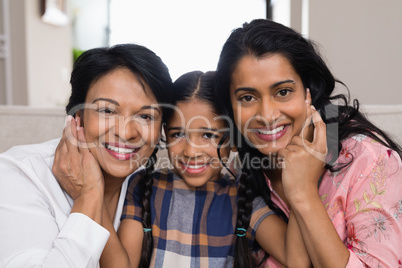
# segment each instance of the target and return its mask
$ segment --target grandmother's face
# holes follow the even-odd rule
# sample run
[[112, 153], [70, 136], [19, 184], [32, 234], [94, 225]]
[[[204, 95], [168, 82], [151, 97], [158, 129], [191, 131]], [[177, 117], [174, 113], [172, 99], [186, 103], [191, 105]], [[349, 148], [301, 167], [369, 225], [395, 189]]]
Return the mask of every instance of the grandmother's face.
[[145, 90], [135, 75], [128, 68], [121, 68], [115, 70], [104, 76], [91, 85], [85, 100], [86, 106], [81, 115], [86, 139], [91, 152], [99, 164], [104, 173], [106, 178], [109, 176], [119, 178], [124, 178], [133, 172], [141, 165], [145, 163], [153, 151], [160, 135], [162, 116], [161, 109], [158, 107], [156, 99], [153, 94], [148, 85], [144, 84]]

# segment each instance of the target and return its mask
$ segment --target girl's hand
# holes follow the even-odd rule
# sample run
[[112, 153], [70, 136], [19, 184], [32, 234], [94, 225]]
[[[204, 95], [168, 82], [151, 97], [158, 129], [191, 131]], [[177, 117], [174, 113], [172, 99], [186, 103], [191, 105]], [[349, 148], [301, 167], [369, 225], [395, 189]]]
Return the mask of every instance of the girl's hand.
[[[299, 136], [295, 136], [286, 148], [279, 150], [278, 155], [278, 159], [282, 168], [282, 181], [286, 197], [290, 203], [304, 201], [306, 196], [318, 191], [318, 181], [324, 170], [327, 151], [326, 126], [321, 117], [314, 107], [310, 106], [308, 109], [306, 124]], [[309, 125], [313, 120], [314, 130]], [[311, 142], [306, 139], [312, 136], [312, 140]]]
[[66, 127], [64, 128], [63, 135], [56, 150], [52, 171], [62, 188], [75, 200], [85, 196], [103, 198], [104, 188], [103, 176], [98, 163], [86, 146], [86, 142], [83, 128], [80, 125], [80, 117], [75, 118], [68, 116]]

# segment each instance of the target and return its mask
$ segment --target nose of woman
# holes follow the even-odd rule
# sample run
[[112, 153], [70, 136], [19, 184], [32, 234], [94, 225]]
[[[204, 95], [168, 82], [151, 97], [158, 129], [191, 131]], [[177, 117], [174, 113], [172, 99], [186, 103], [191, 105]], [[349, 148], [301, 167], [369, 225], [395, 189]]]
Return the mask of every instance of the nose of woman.
[[262, 101], [258, 107], [256, 112], [255, 119], [261, 123], [265, 126], [268, 126], [274, 124], [272, 123], [277, 123], [276, 121], [281, 117], [280, 106], [275, 102], [269, 99], [266, 99]]
[[141, 136], [142, 130], [141, 132], [141, 128], [144, 128], [132, 117], [128, 117], [120, 116], [115, 119], [114, 125], [111, 129], [111, 132], [116, 136], [123, 142], [132, 142], [136, 141], [137, 138]]

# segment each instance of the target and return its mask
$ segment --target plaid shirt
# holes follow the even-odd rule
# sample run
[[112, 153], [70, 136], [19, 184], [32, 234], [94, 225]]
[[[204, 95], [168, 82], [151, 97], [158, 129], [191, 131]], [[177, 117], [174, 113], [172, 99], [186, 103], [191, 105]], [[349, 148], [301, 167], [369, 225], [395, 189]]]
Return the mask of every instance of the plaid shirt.
[[[151, 199], [152, 231], [154, 247], [151, 262], [151, 267], [231, 267], [232, 263], [234, 247], [234, 231], [236, 219], [237, 203], [238, 181], [231, 179], [225, 174], [222, 179], [215, 181], [210, 181], [202, 187], [194, 188], [189, 186], [179, 177], [167, 169], [154, 171], [153, 178], [153, 191]], [[132, 175], [129, 182], [128, 190], [121, 219], [132, 219], [142, 222], [141, 184], [138, 183], [144, 174], [143, 170]], [[261, 198], [256, 198], [253, 203], [253, 209], [250, 226], [247, 232], [247, 236], [253, 243], [256, 230], [263, 219], [273, 213]]]

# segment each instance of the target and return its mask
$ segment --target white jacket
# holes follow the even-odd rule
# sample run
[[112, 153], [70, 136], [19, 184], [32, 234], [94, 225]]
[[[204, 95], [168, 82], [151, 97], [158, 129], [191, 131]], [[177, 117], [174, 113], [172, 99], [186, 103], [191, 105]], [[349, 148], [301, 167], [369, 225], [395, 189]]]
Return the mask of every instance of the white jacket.
[[[17, 146], [0, 155], [0, 267], [15, 267], [22, 268], [35, 267], [64, 268], [99, 267], [99, 259], [110, 233], [104, 228], [82, 213], [70, 213], [72, 205], [72, 199], [61, 188], [51, 171], [55, 152], [59, 139], [40, 144]], [[116, 231], [120, 223], [120, 218], [126, 192], [128, 179], [123, 184], [114, 222]]]

